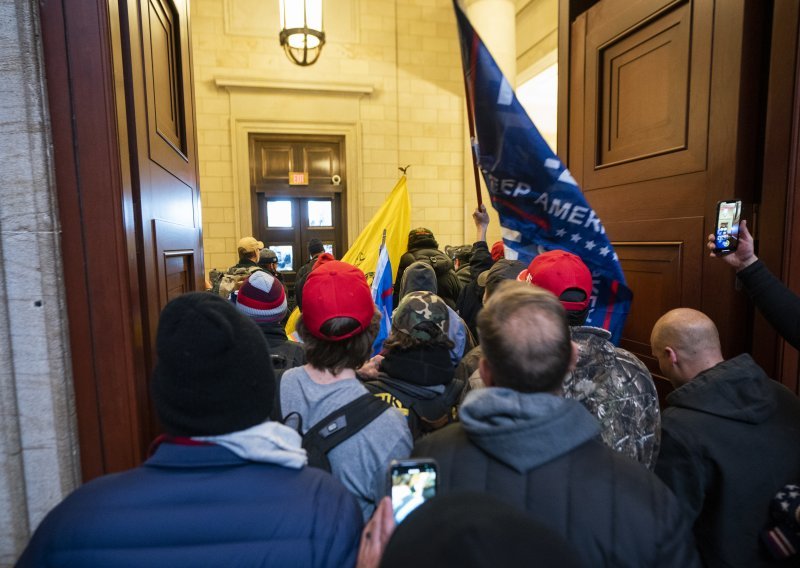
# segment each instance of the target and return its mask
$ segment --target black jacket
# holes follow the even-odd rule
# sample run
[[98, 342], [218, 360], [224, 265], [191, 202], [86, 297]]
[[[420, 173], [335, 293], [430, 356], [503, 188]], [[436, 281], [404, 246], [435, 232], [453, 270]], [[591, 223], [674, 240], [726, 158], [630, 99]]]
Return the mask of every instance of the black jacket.
[[455, 273], [452, 260], [445, 254], [437, 249], [435, 239], [415, 241], [415, 248], [410, 249], [401, 257], [394, 286], [394, 305], [398, 306], [400, 298], [399, 291], [404, 271], [415, 261], [425, 261], [433, 267], [437, 277], [437, 293], [451, 308], [455, 309], [459, 293], [461, 289], [461, 284]]
[[736, 274], [748, 294], [767, 320], [787, 342], [797, 349], [800, 349], [800, 298], [790, 290], [768, 270], [764, 263], [759, 260]]
[[274, 370], [279, 371], [304, 365], [306, 362], [305, 352], [302, 344], [295, 342], [289, 340], [286, 334], [283, 326], [279, 323], [263, 323], [257, 322], [257, 324], [262, 331], [268, 343], [273, 364]]
[[473, 244], [473, 250], [470, 260], [470, 271], [471, 281], [461, 291], [457, 300], [456, 310], [468, 326], [473, 336], [478, 340], [477, 325], [477, 316], [481, 309], [484, 290], [477, 282], [478, 276], [483, 272], [490, 269], [494, 263], [487, 245], [486, 241], [478, 241]]
[[686, 567], [699, 565], [689, 524], [675, 498], [658, 478], [637, 463], [605, 447], [599, 438], [599, 427], [596, 421], [578, 402], [542, 393], [519, 393], [510, 389], [494, 387], [471, 392], [460, 409], [460, 421], [419, 440], [412, 455], [436, 458], [440, 468], [440, 489], [442, 494], [460, 490], [486, 492], [525, 510], [536, 520], [555, 530], [569, 542], [587, 567]]
[[311, 259], [298, 269], [295, 279], [294, 292], [295, 304], [302, 312], [302, 290], [306, 280], [318, 258], [319, 254], [315, 254]]
[[768, 520], [767, 512], [770, 501], [785, 484], [800, 482], [800, 400], [780, 384], [771, 380], [749, 355], [744, 354], [712, 367], [667, 396], [669, 407], [662, 415], [662, 441], [656, 471], [684, 505], [694, 527], [699, 550], [707, 566], [730, 566], [753, 567], [770, 565], [759, 550], [759, 532]]

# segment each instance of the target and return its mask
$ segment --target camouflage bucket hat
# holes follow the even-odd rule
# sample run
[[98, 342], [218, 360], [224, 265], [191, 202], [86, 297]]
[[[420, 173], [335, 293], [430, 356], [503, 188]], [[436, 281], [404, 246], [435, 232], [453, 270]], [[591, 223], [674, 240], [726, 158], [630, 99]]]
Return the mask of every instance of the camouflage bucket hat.
[[393, 316], [392, 327], [398, 331], [424, 342], [431, 341], [442, 335], [447, 338], [449, 327], [449, 310], [447, 304], [438, 296], [428, 291], [416, 291], [404, 296]]

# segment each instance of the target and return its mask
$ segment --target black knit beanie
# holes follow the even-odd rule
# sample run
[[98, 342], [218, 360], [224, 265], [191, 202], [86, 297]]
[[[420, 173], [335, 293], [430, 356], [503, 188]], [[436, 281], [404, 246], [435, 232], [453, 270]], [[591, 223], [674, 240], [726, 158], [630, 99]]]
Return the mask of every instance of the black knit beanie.
[[182, 295], [168, 303], [160, 317], [157, 335], [158, 360], [151, 383], [151, 392], [156, 410], [166, 433], [177, 436], [204, 436], [225, 434], [243, 430], [266, 421], [273, 405], [275, 382], [268, 346], [262, 332], [252, 320], [237, 311], [234, 306], [215, 294], [197, 292]]
[[324, 252], [324, 246], [321, 240], [315, 238], [311, 238], [308, 243], [308, 252], [310, 256], [320, 253]]

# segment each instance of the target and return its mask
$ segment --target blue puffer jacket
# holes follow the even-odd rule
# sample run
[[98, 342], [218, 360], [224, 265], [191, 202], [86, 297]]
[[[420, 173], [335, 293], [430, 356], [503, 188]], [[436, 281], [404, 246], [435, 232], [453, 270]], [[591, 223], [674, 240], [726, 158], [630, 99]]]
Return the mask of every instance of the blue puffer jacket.
[[143, 466], [127, 472], [102, 477], [79, 488], [51, 512], [41, 524], [19, 561], [19, 567], [78, 566], [82, 567], [203, 566], [354, 566], [363, 519], [355, 500], [336, 479], [321, 470], [305, 467], [299, 470], [241, 459], [220, 445], [190, 446], [163, 444]]

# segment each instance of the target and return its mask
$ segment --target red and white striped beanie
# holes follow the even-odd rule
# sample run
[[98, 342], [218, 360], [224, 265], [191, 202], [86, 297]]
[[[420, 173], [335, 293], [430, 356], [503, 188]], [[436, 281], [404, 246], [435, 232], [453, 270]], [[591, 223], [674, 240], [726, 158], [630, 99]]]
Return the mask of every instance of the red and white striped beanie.
[[251, 274], [239, 290], [235, 302], [237, 309], [257, 322], [264, 323], [277, 323], [285, 316], [287, 309], [287, 301], [283, 285], [269, 273], [262, 271], [256, 271]]

